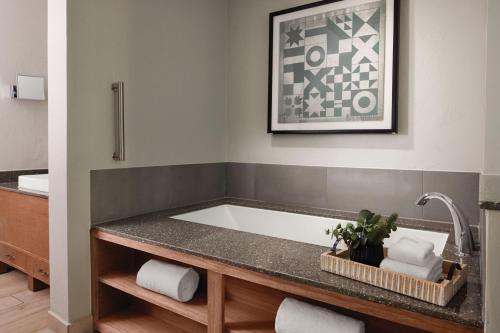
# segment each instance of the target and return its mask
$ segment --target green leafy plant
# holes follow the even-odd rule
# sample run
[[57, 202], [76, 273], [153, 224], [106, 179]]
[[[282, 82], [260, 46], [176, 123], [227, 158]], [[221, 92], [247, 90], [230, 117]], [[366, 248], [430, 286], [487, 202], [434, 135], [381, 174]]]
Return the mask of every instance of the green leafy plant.
[[346, 243], [348, 247], [356, 249], [360, 246], [378, 246], [383, 245], [384, 239], [389, 238], [392, 231], [396, 231], [397, 229], [396, 222], [398, 218], [398, 214], [393, 214], [385, 220], [380, 214], [375, 214], [368, 210], [362, 210], [360, 213], [356, 223], [348, 223], [344, 228], [341, 223], [334, 228], [326, 230], [326, 235], [331, 235], [332, 239], [335, 237], [338, 241], [342, 240]]

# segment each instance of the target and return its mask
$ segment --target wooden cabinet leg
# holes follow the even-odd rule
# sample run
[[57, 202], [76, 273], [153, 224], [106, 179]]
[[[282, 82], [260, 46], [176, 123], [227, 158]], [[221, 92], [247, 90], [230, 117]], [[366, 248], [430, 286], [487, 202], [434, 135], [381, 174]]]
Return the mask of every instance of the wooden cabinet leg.
[[31, 276], [29, 276], [27, 277], [28, 283], [28, 289], [33, 292], [35, 292], [48, 288], [48, 285], [38, 280]]
[[224, 311], [225, 295], [225, 283], [223, 274], [208, 271], [207, 282], [208, 288], [208, 333], [223, 333], [225, 329], [224, 321], [225, 321]]

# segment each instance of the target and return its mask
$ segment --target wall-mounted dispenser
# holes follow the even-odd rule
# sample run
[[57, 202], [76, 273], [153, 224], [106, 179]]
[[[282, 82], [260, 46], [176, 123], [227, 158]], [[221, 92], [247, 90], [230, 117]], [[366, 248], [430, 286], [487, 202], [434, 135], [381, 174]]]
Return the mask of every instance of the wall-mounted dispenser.
[[45, 92], [44, 77], [29, 76], [23, 75], [17, 75], [17, 84], [11, 87], [11, 95], [13, 98], [27, 100], [36, 100], [41, 101], [45, 100]]

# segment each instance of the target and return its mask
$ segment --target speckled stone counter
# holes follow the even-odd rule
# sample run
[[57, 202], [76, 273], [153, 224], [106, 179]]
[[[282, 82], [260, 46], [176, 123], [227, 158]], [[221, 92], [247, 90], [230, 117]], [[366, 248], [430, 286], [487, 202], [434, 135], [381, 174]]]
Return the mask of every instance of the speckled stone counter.
[[19, 193], [22, 194], [34, 196], [42, 198], [48, 198], [48, 194], [43, 192], [32, 191], [20, 190], [18, 187], [18, 183], [16, 182], [10, 182], [6, 183], [0, 183], [0, 190], [2, 190]]
[[[446, 307], [441, 307], [320, 270], [320, 254], [329, 249], [324, 247], [227, 229], [177, 220], [169, 217], [185, 212], [229, 203], [245, 206], [340, 218], [354, 219], [353, 213], [345, 213], [327, 210], [301, 208], [273, 205], [259, 202], [225, 199], [204, 204], [105, 223], [94, 226], [96, 229], [127, 238], [219, 261], [244, 268], [331, 291], [448, 320], [476, 327], [483, 327], [479, 257], [471, 257], [462, 262], [467, 264], [468, 282]], [[400, 220], [400, 226], [448, 232], [452, 229], [449, 224], [412, 220]], [[452, 237], [449, 237], [443, 256], [445, 259], [458, 261], [453, 252]]]

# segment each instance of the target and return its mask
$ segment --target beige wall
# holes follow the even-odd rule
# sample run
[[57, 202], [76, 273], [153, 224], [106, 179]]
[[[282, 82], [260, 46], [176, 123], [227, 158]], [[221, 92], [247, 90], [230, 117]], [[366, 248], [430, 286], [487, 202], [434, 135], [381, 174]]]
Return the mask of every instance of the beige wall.
[[[486, 138], [485, 149], [485, 164], [481, 187], [481, 200], [492, 201], [500, 201], [500, 132], [497, 127], [500, 122], [500, 103], [498, 96], [500, 89], [498, 78], [500, 74], [500, 2], [496, 0], [488, 0], [488, 36], [487, 99], [486, 125], [485, 134]], [[486, 259], [485, 311], [486, 333], [493, 333], [500, 332], [500, 298], [500, 267], [498, 263], [498, 254], [500, 250], [498, 239], [500, 235], [500, 212], [485, 212], [486, 238], [487, 242]]]
[[[58, 174], [51, 177], [51, 242], [52, 300], [51, 308], [55, 315], [68, 322], [75, 322], [87, 316], [90, 310], [90, 259], [88, 230], [90, 226], [89, 170], [94, 169], [228, 161], [357, 167], [476, 171], [482, 171], [484, 136], [466, 134], [484, 131], [485, 90], [486, 0], [403, 0], [400, 104], [402, 133], [398, 135], [274, 136], [266, 135], [267, 75], [267, 21], [269, 12], [304, 2], [300, 0], [142, 0], [49, 0], [49, 42], [51, 87], [49, 119], [51, 151], [50, 166]], [[113, 109], [110, 85], [114, 80], [124, 80], [126, 84], [126, 120], [127, 162], [113, 163]]]
[[500, 101], [498, 97], [500, 90], [500, 82], [498, 78], [500, 77], [500, 2], [496, 0], [488, 0], [488, 35], [487, 72], [487, 102], [486, 125], [485, 131], [486, 135], [485, 166], [485, 172], [489, 174], [500, 174], [500, 132], [499, 128], [500, 120]]
[[[61, 185], [57, 194], [51, 193], [51, 203], [56, 194], [58, 201], [51, 206], [51, 224], [61, 226], [57, 231], [51, 227], [51, 233], [62, 236], [60, 244], [50, 243], [63, 253], [51, 252], [51, 268], [58, 275], [51, 278], [60, 284], [53, 284], [52, 310], [56, 316], [71, 323], [90, 315], [90, 264], [89, 239], [90, 217], [90, 190], [89, 171], [93, 169], [113, 168], [225, 161], [226, 119], [225, 93], [227, 14], [226, 0], [172, 0], [168, 1], [140, 0], [50, 0], [49, 12], [65, 16], [63, 5], [68, 3], [67, 18], [54, 22], [54, 35], [60, 37], [60, 45], [52, 45], [55, 58], [64, 57], [67, 44], [67, 104], [63, 91], [51, 94], [50, 122], [55, 128], [60, 126], [51, 137], [51, 143], [57, 139], [64, 141], [53, 147], [55, 152], [65, 151], [51, 159], [51, 165], [60, 164], [60, 178], [51, 177], [51, 181]], [[111, 158], [114, 148], [113, 97], [110, 84], [117, 80], [125, 81], [126, 162], [116, 163]], [[59, 72], [58, 83], [63, 85], [66, 78], [55, 65], [49, 70]], [[67, 113], [67, 135], [64, 117], [57, 117], [57, 112]], [[68, 29], [67, 42], [61, 34]]]
[[400, 135], [369, 135], [273, 136], [266, 134], [267, 110], [268, 12], [304, 3], [304, 0], [230, 0], [229, 5], [229, 28], [228, 119], [229, 124], [228, 141], [228, 160], [234, 162], [251, 162], [348, 167], [458, 171], [482, 171], [484, 138], [481, 134], [484, 128], [485, 90], [486, 0], [403, 0], [401, 21], [400, 110]]
[[47, 0], [0, 0], [0, 171], [11, 170], [21, 170], [47, 168], [48, 159], [47, 134], [47, 102], [33, 101], [23, 101], [10, 98], [10, 85], [15, 84], [17, 74], [36, 75], [47, 77]]

